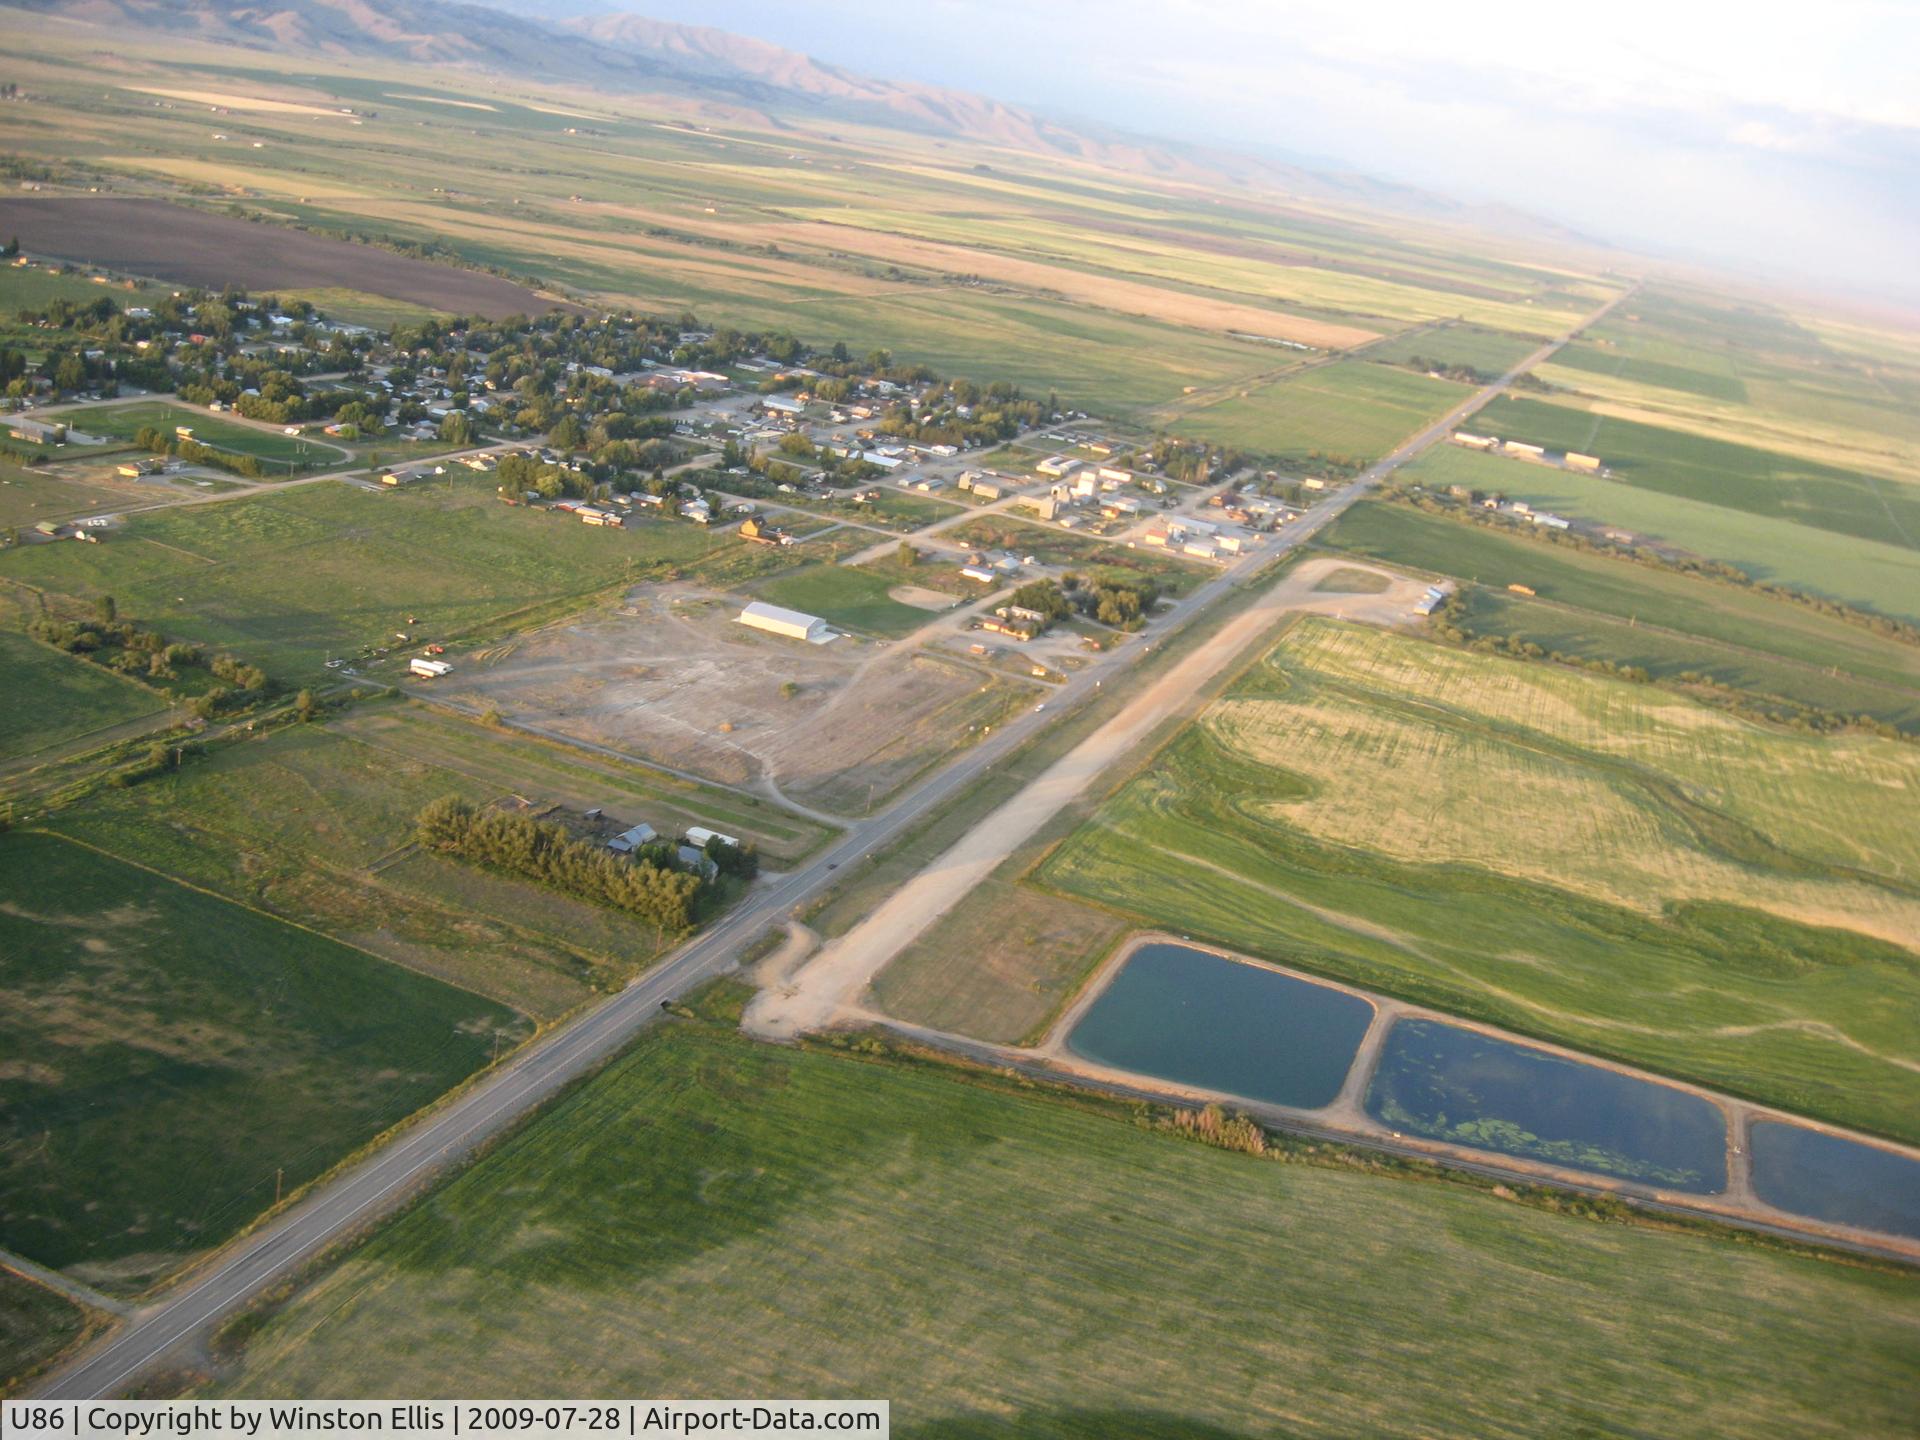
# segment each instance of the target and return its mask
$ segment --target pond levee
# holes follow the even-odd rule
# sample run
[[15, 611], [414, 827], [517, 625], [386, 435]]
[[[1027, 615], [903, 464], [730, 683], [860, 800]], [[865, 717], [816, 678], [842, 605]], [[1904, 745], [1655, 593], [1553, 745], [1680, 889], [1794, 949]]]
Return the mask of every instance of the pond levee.
[[[1909, 1229], [1861, 1223], [1874, 1212], [1813, 1203], [1755, 1182], [1754, 1126], [1775, 1122], [1896, 1157], [1920, 1183], [1920, 1151], [1848, 1132], [1579, 1052], [1365, 991], [1275, 963], [1173, 935], [1147, 932], [1131, 937], [1098, 967], [1037, 1044], [1026, 1047], [981, 1042], [863, 1010], [850, 1017], [981, 1062], [1098, 1086], [1113, 1093], [1185, 1104], [1221, 1103], [1295, 1132], [1350, 1139], [1529, 1180], [1650, 1200], [1664, 1206], [1832, 1240], [1920, 1261], [1920, 1219]], [[1406, 1022], [1477, 1038], [1480, 1051], [1510, 1051], [1577, 1088], [1590, 1077], [1608, 1077], [1603, 1094], [1656, 1103], [1653, 1121], [1626, 1131], [1631, 1142], [1617, 1152], [1581, 1148], [1581, 1136], [1532, 1135], [1503, 1116], [1484, 1127], [1447, 1122], [1447, 1135], [1428, 1135], [1370, 1112], [1397, 1027]], [[1165, 985], [1118, 984], [1136, 957], [1148, 952], [1163, 969], [1170, 950], [1275, 977], [1270, 998], [1223, 1011], [1229, 1023], [1209, 1031], [1207, 1006], [1182, 1007], [1178, 1028], [1196, 1047], [1192, 1055], [1131, 1033], [1132, 1017], [1108, 1012], [1101, 1026], [1128, 1043], [1117, 1047], [1074, 1038], [1109, 995], [1120, 1007], [1179, 1004]], [[1371, 1009], [1362, 1028], [1348, 1024], [1335, 1050], [1345, 1055], [1345, 1071], [1318, 1103], [1297, 1103], [1301, 1095], [1244, 1063], [1221, 1064], [1205, 1055], [1208, 1037], [1250, 1045], [1248, 1010], [1269, 1014], [1281, 1045], [1271, 1061], [1281, 1069], [1313, 1027], [1290, 1026], [1273, 1005], [1299, 999], [1324, 1016], [1342, 1013], [1321, 997], [1363, 1002]], [[1666, 1159], [1632, 1174], [1635, 1143]], [[1249, 992], [1237, 976], [1232, 993], [1244, 1002]], [[1693, 1166], [1674, 1162], [1676, 1152], [1698, 1161]], [[1145, 1055], [1149, 1069], [1127, 1063]], [[1311, 1046], [1317, 1064], [1328, 1052]]]

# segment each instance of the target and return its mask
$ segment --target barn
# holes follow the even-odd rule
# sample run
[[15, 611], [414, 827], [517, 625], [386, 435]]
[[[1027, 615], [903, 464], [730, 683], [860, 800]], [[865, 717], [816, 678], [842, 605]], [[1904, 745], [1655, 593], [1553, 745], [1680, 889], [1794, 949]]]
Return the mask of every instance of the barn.
[[784, 637], [803, 640], [813, 644], [824, 644], [835, 638], [825, 621], [816, 616], [759, 601], [746, 604], [737, 618], [739, 623]]

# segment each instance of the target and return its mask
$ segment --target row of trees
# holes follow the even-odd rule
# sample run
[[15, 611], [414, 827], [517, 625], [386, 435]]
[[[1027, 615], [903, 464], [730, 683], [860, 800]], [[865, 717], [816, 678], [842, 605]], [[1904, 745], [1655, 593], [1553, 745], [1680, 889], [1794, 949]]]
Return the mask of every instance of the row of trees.
[[427, 805], [417, 817], [416, 836], [424, 848], [534, 880], [572, 896], [631, 913], [669, 932], [683, 931], [693, 923], [694, 907], [704, 887], [704, 877], [662, 864], [659, 852], [650, 850], [646, 858], [622, 861], [592, 843], [574, 839], [563, 826], [518, 815], [481, 811], [460, 797], [448, 795]]
[[135, 446], [155, 454], [172, 456], [188, 462], [219, 469], [253, 479], [263, 478], [267, 472], [258, 457], [222, 451], [188, 437], [167, 434], [153, 427], [141, 427], [134, 435]]
[[43, 615], [28, 623], [28, 633], [36, 639], [68, 653], [164, 687], [181, 678], [183, 669], [204, 668], [216, 683], [185, 702], [190, 713], [203, 720], [253, 704], [273, 693], [273, 683], [263, 669], [226, 654], [208, 655], [197, 645], [171, 640], [118, 615], [113, 596], [103, 595], [97, 600], [95, 618], [63, 620]]

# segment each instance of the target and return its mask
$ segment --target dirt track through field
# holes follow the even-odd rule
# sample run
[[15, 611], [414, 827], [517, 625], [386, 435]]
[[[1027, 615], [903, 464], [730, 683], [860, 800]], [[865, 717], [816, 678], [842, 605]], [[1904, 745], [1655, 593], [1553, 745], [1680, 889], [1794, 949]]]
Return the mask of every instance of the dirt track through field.
[[1187, 656], [1035, 781], [980, 822], [938, 860], [898, 889], [863, 922], [828, 946], [788, 985], [763, 992], [747, 1013], [747, 1027], [754, 1033], [782, 1039], [830, 1024], [859, 999], [869, 983], [889, 961], [976, 888], [1001, 863], [1100, 777], [1117, 773], [1115, 768], [1165, 721], [1196, 707], [1206, 685], [1251, 647], [1288, 611], [1311, 611], [1385, 622], [1404, 617], [1423, 586], [1396, 576], [1389, 590], [1379, 595], [1345, 595], [1316, 592], [1313, 587], [1335, 568], [1359, 568], [1340, 558], [1307, 560], [1229, 623], [1204, 646]]
[[209, 214], [157, 200], [60, 196], [39, 198], [0, 198], [0, 234], [18, 237], [25, 252], [217, 290], [230, 283], [252, 290], [335, 288], [388, 297], [458, 314], [478, 314], [491, 319], [572, 308], [498, 276], [403, 256], [374, 246], [341, 241], [288, 228]]

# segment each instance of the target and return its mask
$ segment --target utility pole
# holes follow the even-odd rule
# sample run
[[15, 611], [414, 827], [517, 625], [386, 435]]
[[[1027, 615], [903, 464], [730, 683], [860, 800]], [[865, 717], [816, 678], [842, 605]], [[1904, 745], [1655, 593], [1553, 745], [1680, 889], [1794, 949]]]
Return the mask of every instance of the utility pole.
[[274, 1203], [276, 1207], [281, 1203], [284, 1172], [284, 1167], [277, 1167], [276, 1172], [276, 1189]]

